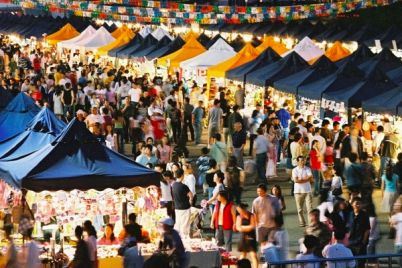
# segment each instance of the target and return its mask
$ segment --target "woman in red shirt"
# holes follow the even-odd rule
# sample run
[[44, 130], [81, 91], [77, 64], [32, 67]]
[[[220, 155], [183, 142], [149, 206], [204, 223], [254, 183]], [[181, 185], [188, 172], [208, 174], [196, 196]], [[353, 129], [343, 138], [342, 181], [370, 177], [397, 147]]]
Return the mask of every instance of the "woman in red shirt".
[[314, 180], [314, 196], [316, 196], [319, 194], [320, 186], [320, 173], [321, 169], [322, 157], [320, 153], [320, 145], [318, 140], [313, 140], [312, 143], [310, 153], [310, 166]]

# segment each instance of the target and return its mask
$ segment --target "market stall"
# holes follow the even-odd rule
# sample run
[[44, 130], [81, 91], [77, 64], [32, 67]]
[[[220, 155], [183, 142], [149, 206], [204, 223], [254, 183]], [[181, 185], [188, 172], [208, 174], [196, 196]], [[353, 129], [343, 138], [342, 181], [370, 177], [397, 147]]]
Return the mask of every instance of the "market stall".
[[46, 41], [51, 45], [56, 45], [58, 42], [71, 39], [75, 37], [80, 35], [80, 33], [69, 23], [65, 24], [60, 30], [54, 33], [49, 35], [46, 37]]
[[121, 47], [125, 45], [130, 42], [130, 40], [134, 37], [134, 33], [130, 30], [131, 31], [125, 31], [120, 35], [112, 42], [101, 47], [97, 49], [97, 54], [102, 56], [106, 56], [110, 50]]
[[343, 47], [341, 43], [338, 41], [336, 41], [332, 46], [325, 51], [325, 56], [329, 58], [331, 61], [335, 62], [347, 57], [352, 53], [347, 49], [348, 48]]
[[262, 43], [257, 47], [255, 48], [261, 53], [266, 50], [266, 49], [271, 48], [278, 54], [281, 55], [285, 54], [288, 50], [285, 45], [276, 41], [275, 42], [275, 38], [271, 36], [265, 36]]
[[74, 47], [77, 48], [83, 49], [86, 51], [91, 51], [97, 49], [110, 43], [114, 41], [115, 41], [115, 39], [104, 27], [100, 27], [95, 33], [95, 34], [84, 41], [78, 45], [76, 43]]
[[83, 44], [85, 41], [95, 34], [96, 30], [92, 25], [89, 25], [81, 34], [73, 38], [57, 43], [57, 47], [60, 49], [67, 48], [67, 49], [71, 49], [75, 47], [77, 45]]

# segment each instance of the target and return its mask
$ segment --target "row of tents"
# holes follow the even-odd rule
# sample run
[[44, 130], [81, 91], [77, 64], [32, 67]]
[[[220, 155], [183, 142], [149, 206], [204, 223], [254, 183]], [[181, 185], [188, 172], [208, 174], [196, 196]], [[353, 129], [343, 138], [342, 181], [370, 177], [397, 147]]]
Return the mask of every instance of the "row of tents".
[[6, 181], [11, 186], [18, 189], [23, 188], [39, 192], [46, 190], [54, 191], [61, 190], [69, 191], [74, 189], [85, 190], [91, 189], [102, 190], [108, 188], [117, 189], [123, 187], [146, 187], [152, 185], [159, 185], [160, 175], [152, 170], [148, 169], [103, 145], [90, 133], [85, 124], [75, 119], [67, 125], [56, 117], [52, 111], [47, 108], [40, 109], [29, 96], [24, 93], [19, 93], [0, 113], [0, 178]]

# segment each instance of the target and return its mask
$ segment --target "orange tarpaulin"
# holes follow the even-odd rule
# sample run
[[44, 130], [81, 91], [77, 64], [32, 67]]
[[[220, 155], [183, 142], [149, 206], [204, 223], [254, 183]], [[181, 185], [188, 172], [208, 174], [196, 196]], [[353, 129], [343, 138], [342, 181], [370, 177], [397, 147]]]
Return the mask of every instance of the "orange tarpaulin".
[[183, 47], [179, 50], [175, 52], [165, 56], [157, 60], [158, 65], [162, 65], [168, 67], [170, 71], [173, 71], [174, 69], [179, 67], [181, 62], [194, 57], [206, 51], [206, 50], [197, 40], [195, 36], [191, 36]]
[[122, 26], [118, 28], [110, 34], [113, 36], [113, 37], [117, 39], [118, 38], [123, 34], [125, 33], [129, 34], [129, 37], [130, 35], [132, 39], [134, 37], [134, 33], [133, 32], [127, 25], [123, 24]]
[[131, 35], [129, 32], [125, 32], [112, 42], [104, 46], [97, 49], [97, 54], [100, 55], [107, 55], [108, 51], [112, 50], [112, 49], [120, 47], [127, 44], [133, 38], [134, 34]]
[[331, 61], [335, 62], [344, 58], [350, 55], [351, 53], [348, 49], [344, 48], [340, 42], [338, 41], [336, 41], [331, 48], [330, 48], [326, 50], [325, 54]]
[[281, 55], [287, 52], [288, 50], [284, 44], [277, 42], [276, 42], [272, 36], [266, 36], [263, 41], [256, 49], [257, 49], [259, 53], [261, 53], [265, 50], [270, 47], [277, 53], [280, 55]]
[[52, 45], [56, 45], [58, 42], [71, 39], [79, 35], [80, 33], [69, 23], [68, 23], [61, 28], [61, 29], [54, 33], [46, 37], [46, 41], [50, 44]]
[[214, 77], [225, 77], [225, 73], [229, 70], [237, 67], [250, 61], [255, 59], [258, 55], [259, 53], [256, 48], [255, 48], [249, 43], [247, 43], [235, 56], [227, 60], [216, 65], [212, 66], [208, 68], [207, 73], [209, 78]]

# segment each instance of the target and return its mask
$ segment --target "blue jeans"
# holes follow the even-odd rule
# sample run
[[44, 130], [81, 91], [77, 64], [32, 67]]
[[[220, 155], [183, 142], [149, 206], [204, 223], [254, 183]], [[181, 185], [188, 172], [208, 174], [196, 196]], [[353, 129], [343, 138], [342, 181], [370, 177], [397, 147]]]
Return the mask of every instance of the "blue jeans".
[[243, 170], [244, 168], [244, 162], [243, 157], [244, 149], [242, 148], [233, 148], [233, 156], [236, 158], [237, 162], [237, 166], [242, 168]]
[[266, 180], [266, 175], [265, 177], [266, 172], [266, 168], [267, 156], [266, 152], [264, 153], [256, 154], [256, 167], [259, 180], [263, 181], [264, 183]]
[[201, 143], [202, 127], [202, 123], [200, 122], [196, 122], [194, 125], [195, 144], [199, 144]]
[[319, 170], [311, 169], [314, 180], [314, 194], [319, 194], [320, 188], [320, 172]]
[[381, 180], [381, 176], [383, 175], [388, 164], [390, 163], [394, 164], [394, 160], [392, 158], [388, 157], [381, 157], [381, 162], [379, 176]]
[[288, 128], [284, 128], [282, 129], [283, 135], [283, 137], [285, 140], [288, 139], [290, 129], [289, 131], [289, 126]]
[[[402, 254], [402, 245], [395, 245], [395, 253], [400, 254]], [[402, 258], [399, 259], [399, 264], [402, 265]]]
[[223, 230], [223, 228], [222, 226], [218, 226], [218, 229], [216, 230], [215, 237], [217, 241], [217, 245], [220, 246], [225, 246], [226, 251], [231, 252], [232, 250], [232, 235], [233, 231], [231, 230]]

